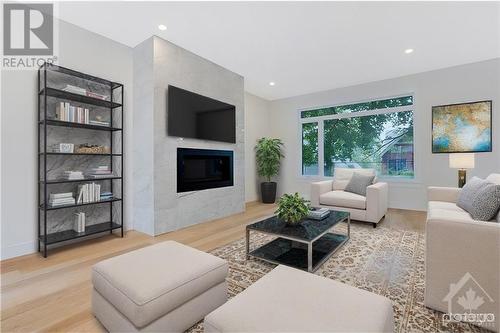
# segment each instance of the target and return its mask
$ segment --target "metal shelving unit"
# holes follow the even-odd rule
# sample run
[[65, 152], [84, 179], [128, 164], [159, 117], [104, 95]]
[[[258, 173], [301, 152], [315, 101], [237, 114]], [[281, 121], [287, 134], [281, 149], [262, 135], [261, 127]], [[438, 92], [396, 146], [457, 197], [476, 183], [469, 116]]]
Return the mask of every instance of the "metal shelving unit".
[[[124, 193], [123, 174], [124, 170], [123, 155], [123, 130], [124, 112], [123, 108], [124, 88], [122, 84], [100, 78], [59, 66], [44, 63], [38, 70], [38, 150], [37, 154], [38, 166], [38, 198], [37, 202], [38, 220], [38, 249], [46, 258], [48, 253], [48, 246], [54, 244], [98, 234], [111, 234], [118, 229], [123, 238], [123, 205]], [[94, 131], [108, 133], [109, 153], [66, 153], [49, 151], [48, 141], [58, 128], [68, 130], [89, 131], [89, 137], [93, 136]], [[100, 177], [87, 177], [83, 179], [74, 179], [50, 178], [48, 166], [52, 159], [91, 158], [107, 158], [109, 167], [113, 172], [112, 176]], [[75, 193], [78, 184], [83, 184], [89, 182], [97, 182], [104, 185], [113, 194], [113, 198], [92, 202], [53, 206], [49, 205], [49, 194], [54, 192], [53, 186], [65, 186]], [[75, 209], [95, 209], [104, 205], [109, 205], [109, 216], [104, 217], [106, 221], [94, 221], [85, 226], [85, 232], [77, 232], [71, 228], [73, 221], [64, 219], [68, 214], [59, 217], [58, 223], [63, 223], [64, 227], [50, 233], [50, 226], [53, 221], [49, 214], [53, 212], [58, 212]], [[91, 116], [93, 112], [107, 113], [110, 126], [105, 126], [63, 121], [56, 119], [54, 107], [59, 101], [72, 102], [79, 106], [89, 107]], [[65, 91], [60, 86], [65, 84], [82, 85], [90, 90], [97, 89], [109, 95], [109, 100], [104, 100], [88, 96]], [[115, 167], [119, 167], [119, 174], [115, 173]], [[120, 194], [116, 196], [114, 190], [119, 190]], [[113, 115], [119, 111], [119, 117]], [[62, 168], [66, 165], [63, 159]], [[53, 103], [48, 103], [51, 98]], [[119, 140], [113, 136], [118, 136]]]

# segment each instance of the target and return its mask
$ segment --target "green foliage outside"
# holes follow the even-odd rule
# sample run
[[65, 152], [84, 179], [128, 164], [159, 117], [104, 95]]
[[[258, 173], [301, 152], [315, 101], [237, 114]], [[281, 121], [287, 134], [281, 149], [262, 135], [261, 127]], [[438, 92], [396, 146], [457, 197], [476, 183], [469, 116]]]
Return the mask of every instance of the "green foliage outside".
[[[353, 162], [362, 167], [376, 169], [380, 172], [385, 167], [384, 174], [402, 176], [413, 177], [413, 111], [399, 112], [339, 119], [324, 120], [324, 167], [326, 176], [331, 176], [336, 163]], [[302, 127], [302, 147], [303, 167], [318, 165], [318, 122], [304, 123]], [[387, 152], [391, 152], [393, 156], [398, 156], [398, 152], [393, 148], [396, 144], [400, 146], [406, 143], [410, 145], [411, 161], [403, 160], [408, 154], [400, 153], [402, 166], [398, 166], [397, 170], [392, 170], [382, 165], [382, 156]], [[387, 100], [386, 106], [391, 107], [395, 104], [394, 100]], [[377, 101], [377, 108], [382, 108], [381, 101]], [[352, 109], [353, 105], [347, 105], [345, 109]], [[373, 102], [359, 104], [369, 104]]]
[[308, 201], [303, 198], [297, 193], [293, 194], [285, 194], [279, 199], [278, 204], [278, 208], [275, 212], [279, 218], [291, 224], [295, 224], [299, 222], [308, 215], [309, 209]]
[[276, 138], [262, 138], [257, 141], [257, 145], [255, 147], [256, 153], [257, 171], [260, 176], [265, 178], [269, 183], [271, 180], [271, 178], [277, 175], [279, 171], [280, 163], [280, 159], [285, 156], [282, 154], [282, 150], [283, 144], [281, 140]]

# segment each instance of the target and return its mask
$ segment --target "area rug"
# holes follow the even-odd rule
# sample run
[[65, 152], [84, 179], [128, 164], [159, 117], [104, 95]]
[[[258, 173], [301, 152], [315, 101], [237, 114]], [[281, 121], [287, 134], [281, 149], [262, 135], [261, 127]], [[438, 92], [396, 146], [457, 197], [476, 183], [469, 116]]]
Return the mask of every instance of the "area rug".
[[[423, 303], [424, 298], [425, 256], [425, 238], [423, 233], [387, 228], [380, 226], [374, 229], [371, 225], [355, 223], [351, 225], [351, 239], [345, 246], [338, 251], [314, 273], [359, 288], [388, 297], [393, 303], [395, 318], [395, 332], [489, 332], [476, 326], [460, 323], [442, 325], [441, 313], [426, 308]], [[241, 239], [228, 245], [218, 248], [210, 253], [229, 261], [228, 289], [229, 297], [233, 297], [273, 269], [276, 266], [257, 259], [245, 260], [245, 240]], [[252, 248], [269, 241], [272, 237], [251, 233]], [[188, 331], [194, 333], [203, 331], [202, 323], [198, 323]], [[340, 232], [345, 231], [345, 224], [338, 227]]]

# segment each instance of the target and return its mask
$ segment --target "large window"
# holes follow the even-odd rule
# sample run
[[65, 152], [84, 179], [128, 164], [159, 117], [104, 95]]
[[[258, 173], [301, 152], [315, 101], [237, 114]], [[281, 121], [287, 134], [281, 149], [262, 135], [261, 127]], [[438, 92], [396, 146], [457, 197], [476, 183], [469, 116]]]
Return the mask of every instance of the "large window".
[[386, 177], [397, 177], [414, 178], [413, 119], [413, 96], [408, 96], [304, 111], [300, 115], [302, 135], [302, 175], [333, 176], [334, 167], [357, 168], [375, 168], [379, 176]]

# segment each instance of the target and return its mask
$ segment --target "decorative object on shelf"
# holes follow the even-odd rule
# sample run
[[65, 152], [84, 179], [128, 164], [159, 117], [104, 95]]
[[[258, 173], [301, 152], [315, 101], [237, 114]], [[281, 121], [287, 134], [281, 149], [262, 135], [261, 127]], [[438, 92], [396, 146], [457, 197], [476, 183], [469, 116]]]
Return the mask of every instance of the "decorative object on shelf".
[[473, 153], [458, 153], [454, 154], [449, 154], [449, 167], [454, 169], [458, 169], [458, 187], [461, 188], [466, 184], [466, 169], [473, 169], [475, 166], [475, 157]]
[[294, 225], [300, 222], [304, 218], [308, 216], [309, 212], [309, 208], [308, 201], [303, 198], [296, 192], [295, 194], [285, 194], [279, 199], [278, 204], [278, 208], [275, 212], [279, 218], [283, 220], [289, 224]]
[[[123, 98], [124, 88], [122, 84], [100, 78], [52, 64], [43, 64], [38, 71], [38, 153], [38, 250], [47, 258], [49, 245], [98, 234], [112, 234], [114, 230], [118, 230], [123, 238], [123, 153], [124, 149], [123, 130]], [[77, 218], [73, 218], [74, 208], [85, 205], [85, 212], [78, 212]], [[92, 144], [77, 145], [64, 142], [75, 142], [75, 138]], [[48, 194], [62, 188], [68, 192]], [[101, 165], [89, 171], [89, 165]], [[96, 156], [75, 157], [75, 155], [92, 155]], [[96, 183], [84, 184], [90, 179]], [[112, 170], [116, 170], [118, 174], [113, 174]]]
[[74, 151], [74, 144], [68, 143], [60, 143], [58, 144], [54, 144], [52, 147], [52, 152], [61, 153], [73, 153]]
[[77, 147], [75, 151], [76, 153], [89, 154], [109, 154], [110, 152], [110, 147], [108, 146], [98, 145], [94, 145], [82, 144]]
[[261, 183], [261, 194], [263, 203], [274, 203], [276, 198], [276, 192], [277, 186], [276, 182], [272, 182], [271, 179], [278, 174], [280, 166], [280, 161], [283, 156], [282, 150], [283, 144], [281, 140], [276, 138], [267, 138], [263, 137], [257, 141], [257, 144], [255, 148], [258, 172], [259, 176], [264, 177], [267, 181]]
[[488, 152], [492, 152], [492, 100], [475, 102], [436, 106], [432, 106], [432, 153], [461, 153]]
[[85, 232], [86, 221], [85, 220], [85, 213], [83, 212], [74, 213], [76, 217], [74, 227], [74, 231], [78, 233], [81, 233]]
[[49, 203], [51, 207], [55, 207], [65, 205], [71, 205], [75, 204], [75, 199], [72, 192], [67, 192], [65, 193], [51, 193], [49, 197]]
[[314, 207], [310, 207], [309, 210], [307, 217], [311, 219], [317, 220], [321, 220], [329, 216], [330, 214], [330, 210], [326, 208]]

